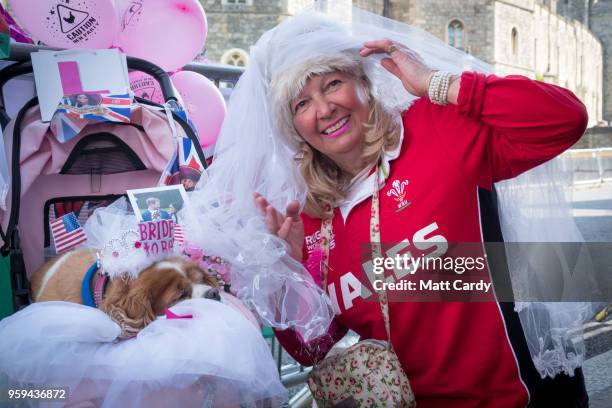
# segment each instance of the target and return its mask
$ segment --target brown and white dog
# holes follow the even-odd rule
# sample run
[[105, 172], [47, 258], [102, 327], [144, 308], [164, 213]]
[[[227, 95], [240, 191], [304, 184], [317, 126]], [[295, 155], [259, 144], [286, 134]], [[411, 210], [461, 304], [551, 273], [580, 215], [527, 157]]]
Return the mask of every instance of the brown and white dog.
[[[137, 278], [126, 280], [118, 278], [108, 281], [102, 299], [97, 306], [123, 328], [121, 338], [129, 338], [134, 336], [148, 324], [154, 320], [156, 316], [163, 315], [166, 309], [183, 300], [193, 298], [206, 298], [220, 300], [219, 289], [217, 280], [200, 268], [196, 263], [174, 256], [155, 263], [142, 270]], [[65, 301], [83, 304], [82, 293], [82, 283], [87, 271], [96, 260], [95, 252], [91, 250], [77, 250], [61, 255], [50, 260], [35, 273], [31, 280], [32, 297], [35, 302], [50, 301]]]

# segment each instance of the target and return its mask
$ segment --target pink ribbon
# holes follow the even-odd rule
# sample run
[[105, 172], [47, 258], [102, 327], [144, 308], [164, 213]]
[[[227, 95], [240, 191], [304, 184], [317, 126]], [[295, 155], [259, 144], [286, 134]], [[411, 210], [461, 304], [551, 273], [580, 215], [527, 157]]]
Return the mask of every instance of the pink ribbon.
[[184, 319], [193, 318], [193, 315], [188, 315], [180, 316], [174, 313], [169, 309], [165, 309], [165, 314], [167, 319]]

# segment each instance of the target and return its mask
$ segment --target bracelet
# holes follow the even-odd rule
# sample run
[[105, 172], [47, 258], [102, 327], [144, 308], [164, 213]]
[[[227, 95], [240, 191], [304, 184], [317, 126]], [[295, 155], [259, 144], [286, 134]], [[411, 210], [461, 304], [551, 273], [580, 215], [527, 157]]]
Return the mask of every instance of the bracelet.
[[432, 103], [439, 105], [444, 106], [448, 104], [447, 98], [448, 96], [448, 92], [452, 76], [452, 73], [445, 71], [435, 71], [433, 74], [429, 83], [428, 92], [428, 96]]

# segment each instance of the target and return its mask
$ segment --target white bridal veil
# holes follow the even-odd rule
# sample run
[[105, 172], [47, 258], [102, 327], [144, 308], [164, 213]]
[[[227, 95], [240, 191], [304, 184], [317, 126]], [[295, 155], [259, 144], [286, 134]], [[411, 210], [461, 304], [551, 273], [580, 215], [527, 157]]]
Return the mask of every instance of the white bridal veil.
[[[332, 19], [328, 16], [326, 3], [319, 3], [317, 11], [309, 10], [285, 21], [263, 35], [250, 52], [250, 63], [234, 89], [207, 183], [192, 194], [193, 214], [199, 221], [186, 235], [196, 243], [229, 260], [233, 265], [233, 287], [239, 289], [239, 296], [257, 311], [264, 322], [278, 328], [293, 327], [306, 339], [314, 338], [325, 330], [332, 316], [329, 303], [301, 266], [289, 257], [284, 242], [266, 232], [264, 222], [253, 202], [251, 194], [256, 191], [264, 195], [278, 209], [284, 209], [291, 200], [305, 201], [305, 184], [294, 163], [294, 150], [280, 133], [274, 118], [270, 82], [276, 75], [292, 65], [317, 56], [342, 52], [358, 52], [365, 40], [388, 38], [405, 45], [418, 53], [431, 68], [459, 73], [465, 70], [493, 73], [492, 66], [446, 44], [423, 30], [348, 6]], [[551, 302], [547, 301], [578, 300], [571, 289], [579, 283], [588, 282], [588, 257], [582, 252], [572, 254], [570, 259], [561, 243], [542, 247], [528, 244], [534, 242], [558, 243], [562, 241], [581, 242], [582, 238], [570, 216], [563, 192], [557, 164], [554, 160], [518, 178], [498, 184], [500, 217], [505, 241], [518, 243], [507, 249], [513, 287], [517, 301], [516, 305], [535, 364], [542, 376], [553, 376], [560, 372], [572, 373], [582, 360], [584, 352], [580, 334], [581, 322], [591, 310], [586, 302]], [[382, 68], [379, 55], [363, 59], [364, 71], [371, 81], [374, 94], [389, 112], [399, 115], [416, 98], [405, 91], [399, 80]], [[553, 300], [546, 290], [552, 282], [561, 288]], [[550, 262], [543, 263], [540, 259], [543, 253]]]

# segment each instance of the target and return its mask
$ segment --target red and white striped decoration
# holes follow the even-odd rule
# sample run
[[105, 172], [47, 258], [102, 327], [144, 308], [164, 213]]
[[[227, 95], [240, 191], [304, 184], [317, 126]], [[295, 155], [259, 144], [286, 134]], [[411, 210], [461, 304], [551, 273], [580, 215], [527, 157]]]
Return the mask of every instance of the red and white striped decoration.
[[178, 224], [174, 224], [174, 242], [180, 246], [183, 246], [185, 242], [184, 241], [184, 232], [182, 226]]
[[88, 240], [84, 230], [79, 223], [73, 211], [67, 214], [50, 222], [50, 227], [56, 251], [56, 253], [60, 253], [66, 251], [86, 242]]

